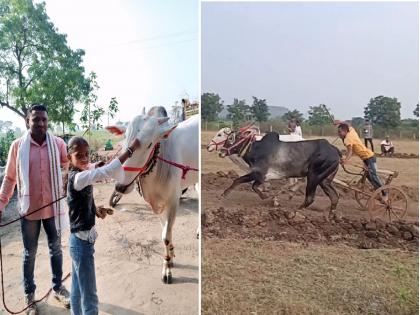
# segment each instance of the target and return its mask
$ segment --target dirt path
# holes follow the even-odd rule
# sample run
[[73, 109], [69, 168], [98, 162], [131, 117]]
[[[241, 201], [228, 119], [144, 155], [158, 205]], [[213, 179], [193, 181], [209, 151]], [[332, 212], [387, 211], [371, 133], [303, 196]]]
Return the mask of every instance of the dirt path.
[[[103, 220], [97, 220], [99, 237], [95, 246], [95, 258], [98, 293], [100, 304], [100, 314], [127, 315], [152, 314], [198, 314], [198, 242], [195, 235], [198, 222], [198, 203], [196, 191], [188, 193], [187, 198], [182, 200], [174, 228], [175, 266], [173, 270], [174, 282], [170, 285], [163, 284], [160, 279], [162, 249], [160, 220], [136, 193], [132, 192], [121, 200], [114, 214]], [[15, 223], [1, 231], [3, 249], [6, 299], [8, 306], [14, 310], [23, 307], [23, 299], [21, 279], [21, 262], [22, 244], [19, 224]], [[36, 263], [36, 271], [37, 295], [43, 294], [49, 289], [51, 273], [48, 258], [48, 250], [45, 233], [41, 232]], [[50, 315], [71, 314], [68, 310], [63, 309], [51, 295], [46, 302], [40, 303], [41, 314]], [[95, 187], [95, 201], [97, 205], [106, 205], [113, 188], [113, 184], [100, 184]], [[63, 236], [64, 272], [69, 272], [71, 264], [69, 254], [68, 233]], [[3, 219], [3, 223], [16, 216], [11, 204]], [[6, 314], [2, 304], [0, 314]], [[65, 284], [70, 289], [70, 279]]]

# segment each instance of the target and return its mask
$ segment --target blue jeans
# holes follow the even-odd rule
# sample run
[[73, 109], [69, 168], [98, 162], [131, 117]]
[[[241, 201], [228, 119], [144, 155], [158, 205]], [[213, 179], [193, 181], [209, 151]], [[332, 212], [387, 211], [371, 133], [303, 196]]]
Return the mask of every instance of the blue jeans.
[[[363, 160], [364, 164], [366, 165], [369, 171], [367, 178], [369, 178], [368, 179], [374, 187], [376, 189], [377, 189], [383, 185], [382, 181], [381, 181], [376, 172], [376, 157], [372, 156], [374, 157], [368, 158], [370, 159]], [[384, 196], [385, 194], [385, 192], [381, 192], [383, 193]]]
[[62, 282], [62, 271], [63, 259], [61, 245], [61, 238], [57, 233], [54, 216], [52, 218], [40, 220], [28, 220], [24, 218], [21, 221], [21, 229], [24, 248], [23, 253], [23, 277], [24, 291], [26, 295], [34, 293], [36, 288], [34, 280], [34, 272], [35, 260], [37, 251], [39, 234], [40, 234], [41, 222], [47, 235], [51, 267], [52, 271], [52, 287], [56, 292], [61, 288]]
[[71, 315], [98, 315], [98, 301], [96, 285], [96, 281], [94, 261], [94, 245], [86, 241], [80, 239], [73, 233], [71, 233], [69, 242], [70, 246], [70, 255], [72, 259], [72, 285], [70, 297], [71, 307]]

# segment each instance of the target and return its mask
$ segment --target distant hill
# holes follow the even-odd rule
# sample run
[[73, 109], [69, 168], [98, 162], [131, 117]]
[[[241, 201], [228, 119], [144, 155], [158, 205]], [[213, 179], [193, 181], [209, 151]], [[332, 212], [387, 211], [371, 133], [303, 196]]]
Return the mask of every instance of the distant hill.
[[[282, 116], [289, 111], [289, 109], [281, 106], [268, 106], [268, 109], [270, 114], [270, 118], [278, 118]], [[226, 119], [228, 114], [227, 107], [227, 105], [224, 105], [224, 109], [222, 111], [219, 115], [219, 118], [224, 119]]]

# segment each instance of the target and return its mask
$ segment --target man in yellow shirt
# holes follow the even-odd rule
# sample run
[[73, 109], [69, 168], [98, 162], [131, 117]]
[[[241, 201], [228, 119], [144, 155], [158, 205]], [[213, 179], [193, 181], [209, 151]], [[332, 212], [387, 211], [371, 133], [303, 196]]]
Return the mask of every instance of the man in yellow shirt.
[[[350, 159], [353, 155], [357, 155], [363, 162], [367, 168], [369, 172], [367, 179], [371, 182], [375, 189], [377, 189], [383, 185], [380, 179], [377, 175], [376, 170], [376, 158], [374, 153], [363, 144], [355, 130], [350, 130], [349, 124], [341, 123], [338, 127], [338, 135], [342, 140], [347, 149], [346, 156], [341, 159], [341, 164], [346, 164]], [[383, 193], [384, 197], [386, 194], [384, 191]]]

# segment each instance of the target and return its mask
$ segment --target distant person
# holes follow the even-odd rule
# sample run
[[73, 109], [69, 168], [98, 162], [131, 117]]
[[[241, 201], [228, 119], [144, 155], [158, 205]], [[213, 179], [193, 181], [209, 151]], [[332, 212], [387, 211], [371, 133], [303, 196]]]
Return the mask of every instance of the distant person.
[[363, 135], [366, 148], [367, 146], [368, 148], [368, 143], [370, 142], [372, 152], [374, 152], [374, 148], [372, 138], [373, 140], [373, 128], [371, 122], [367, 119], [366, 118], [365, 123], [363, 129]]
[[303, 136], [300, 122], [297, 118], [296, 120], [296, 124], [295, 133], [297, 135], [301, 138], [303, 138]]
[[288, 125], [288, 132], [290, 135], [295, 134], [297, 125], [296, 122], [297, 121], [293, 118], [289, 120]]
[[288, 124], [288, 129], [289, 135], [293, 135], [299, 137], [297, 138], [301, 139], [303, 138], [302, 134], [302, 130], [300, 125], [300, 121], [294, 118], [290, 120]]
[[392, 141], [389, 140], [389, 136], [386, 136], [385, 141], [384, 139], [381, 143], [381, 156], [387, 156], [392, 157], [392, 156], [394, 153], [394, 146], [392, 142]]

